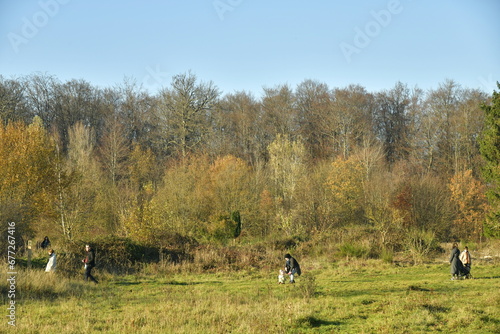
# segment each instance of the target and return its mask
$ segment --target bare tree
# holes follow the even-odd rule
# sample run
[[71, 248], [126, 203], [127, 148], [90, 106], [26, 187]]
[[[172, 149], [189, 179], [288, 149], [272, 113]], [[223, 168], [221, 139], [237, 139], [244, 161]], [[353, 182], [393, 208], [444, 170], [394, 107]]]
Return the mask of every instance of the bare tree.
[[113, 186], [117, 185], [118, 180], [122, 178], [126, 173], [126, 163], [130, 150], [129, 140], [127, 138], [124, 125], [120, 121], [116, 115], [111, 115], [106, 122], [106, 127], [98, 150], [99, 159], [101, 164]]
[[295, 139], [299, 125], [297, 115], [294, 93], [288, 85], [283, 85], [273, 88], [264, 88], [264, 96], [262, 99], [262, 107], [261, 125], [265, 130], [265, 138], [263, 138], [268, 144], [273, 141], [277, 134], [286, 135], [290, 136], [291, 139]]
[[152, 97], [134, 80], [129, 78], [125, 78], [123, 83], [116, 88], [119, 99], [114, 111], [118, 116], [125, 128], [127, 139], [131, 142], [138, 143], [142, 146], [148, 147], [152, 147], [155, 139], [150, 137], [156, 133], [157, 120], [154, 116], [154, 111], [156, 107], [157, 101]]
[[435, 159], [436, 167], [442, 172], [448, 173], [452, 174], [455, 167], [456, 156], [455, 155], [456, 151], [454, 147], [454, 132], [453, 134], [455, 116], [460, 102], [461, 94], [461, 88], [457, 83], [451, 80], [446, 80], [444, 83], [440, 84], [438, 88], [429, 92], [427, 101], [428, 108], [434, 122], [439, 125], [437, 136], [437, 141], [436, 145], [438, 152]]
[[361, 144], [362, 138], [370, 135], [372, 122], [371, 117], [372, 98], [362, 86], [352, 85], [342, 89], [336, 89], [333, 94], [333, 103], [332, 107], [333, 117], [333, 129], [335, 143], [344, 159], [347, 159], [355, 147]]
[[322, 159], [331, 156], [333, 147], [330, 143], [330, 133], [329, 129], [325, 131], [319, 131], [327, 118], [331, 110], [332, 100], [328, 86], [326, 84], [311, 80], [305, 80], [297, 86], [295, 94], [298, 114], [298, 121], [300, 128], [300, 134], [308, 150], [312, 156]]
[[26, 123], [30, 121], [34, 116], [26, 106], [24, 95], [25, 93], [25, 87], [19, 80], [5, 80], [0, 74], [0, 120], [6, 125], [10, 121], [23, 121]]
[[211, 151], [213, 155], [222, 155], [231, 154], [245, 159], [254, 165], [259, 158], [263, 156], [265, 148], [259, 140], [261, 130], [258, 125], [259, 109], [259, 105], [255, 98], [249, 93], [245, 92], [235, 92], [237, 93], [227, 95], [219, 102], [218, 107], [214, 110], [213, 121], [213, 135], [211, 138]]
[[55, 109], [56, 107], [56, 96], [57, 88], [60, 83], [55, 77], [46, 75], [35, 74], [25, 78], [24, 82], [25, 90], [25, 98], [27, 106], [33, 114], [39, 116], [42, 120], [45, 126], [50, 127], [53, 123], [56, 117]]
[[220, 92], [212, 82], [206, 83], [197, 83], [197, 79], [194, 74], [188, 73], [174, 76], [171, 84], [171, 88], [161, 92], [160, 97], [158, 114], [163, 130], [167, 148], [172, 147], [183, 159], [198, 146], [205, 140], [210, 129], [211, 114]]
[[398, 82], [393, 89], [386, 91], [377, 94], [375, 99], [376, 103], [375, 118], [377, 133], [384, 144], [386, 159], [391, 165], [399, 160], [403, 160], [407, 158], [410, 150], [409, 143], [410, 123], [411, 119], [409, 117], [408, 110], [411, 100], [410, 91], [405, 84]]

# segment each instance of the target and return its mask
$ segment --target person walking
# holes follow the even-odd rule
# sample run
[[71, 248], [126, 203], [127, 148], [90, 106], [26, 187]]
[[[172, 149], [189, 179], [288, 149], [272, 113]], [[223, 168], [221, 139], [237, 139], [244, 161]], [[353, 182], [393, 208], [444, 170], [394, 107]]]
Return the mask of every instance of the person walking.
[[286, 259], [285, 270], [285, 271], [290, 277], [290, 283], [295, 283], [294, 276], [296, 275], [300, 276], [301, 274], [301, 270], [298, 261], [289, 254], [285, 254], [284, 258]]
[[465, 269], [466, 276], [467, 278], [471, 277], [471, 273], [470, 275], [471, 269], [471, 257], [467, 246], [465, 246], [465, 247], [461, 254], [459, 258], [463, 265]]
[[454, 280], [459, 278], [463, 271], [463, 268], [462, 263], [459, 258], [460, 254], [460, 250], [458, 249], [458, 245], [455, 241], [452, 246], [450, 257], [449, 261], [451, 265], [450, 270], [452, 277], [451, 279]]
[[85, 272], [84, 277], [85, 281], [91, 280], [92, 281], [97, 284], [99, 282], [92, 276], [91, 272], [92, 270], [95, 266], [95, 252], [91, 246], [86, 244], [85, 248], [86, 252], [86, 258], [81, 261], [84, 263]]
[[49, 259], [46, 266], [45, 272], [55, 272], [56, 266], [56, 255], [53, 249], [49, 249], [48, 253], [49, 255]]

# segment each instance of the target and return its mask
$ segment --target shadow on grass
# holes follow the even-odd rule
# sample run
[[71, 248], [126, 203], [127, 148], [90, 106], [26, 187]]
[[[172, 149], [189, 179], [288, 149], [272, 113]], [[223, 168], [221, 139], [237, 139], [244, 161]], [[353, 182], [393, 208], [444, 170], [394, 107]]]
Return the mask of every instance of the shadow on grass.
[[422, 307], [432, 313], [448, 313], [451, 309], [450, 307], [446, 307], [435, 305], [424, 304]]
[[[373, 296], [374, 295], [375, 289], [359, 289], [355, 290], [351, 289], [344, 289], [344, 290], [336, 292], [333, 294], [337, 297], [346, 297], [348, 298], [353, 297], [366, 296], [364, 295]], [[402, 289], [400, 288], [395, 287], [393, 288], [384, 288], [376, 289], [376, 294], [381, 294], [379, 295], [398, 293], [402, 291]], [[329, 295], [329, 293], [328, 293], [324, 295]]]
[[500, 279], [500, 276], [496, 276], [484, 277], [478, 277], [474, 276], [473, 278], [474, 280], [481, 279]]
[[[86, 285], [78, 282], [69, 282], [64, 284], [50, 283], [46, 283], [46, 285], [35, 285], [35, 286], [23, 284], [18, 286], [15, 295], [16, 300], [22, 301], [27, 300], [45, 300], [54, 301], [60, 298], [65, 298], [74, 297], [78, 298], [84, 295], [88, 290]], [[0, 302], [4, 302], [8, 301], [7, 297], [10, 292], [8, 286], [0, 286]]]
[[172, 281], [168, 282], [165, 282], [160, 284], [171, 285], [177, 285], [186, 286], [193, 285], [212, 284], [222, 284], [222, 282], [218, 281], [212, 281], [194, 282], [185, 282]]
[[481, 319], [480, 320], [487, 323], [492, 323], [498, 325], [500, 325], [500, 320], [495, 318], [493, 318], [489, 316], [483, 316], [479, 318]]
[[140, 285], [144, 283], [142, 282], [136, 282], [124, 281], [120, 281], [118, 282], [111, 282], [110, 284], [125, 286]]
[[342, 322], [338, 321], [331, 321], [319, 319], [315, 317], [311, 316], [306, 317], [297, 319], [297, 324], [304, 327], [317, 328], [324, 326], [338, 326], [342, 325]]
[[435, 290], [432, 289], [422, 288], [418, 286], [412, 285], [410, 285], [407, 289], [407, 291], [431, 291], [431, 292]]
[[[154, 283], [158, 285], [166, 285], [187, 286], [193, 285], [210, 284], [221, 284], [223, 283], [219, 281], [215, 281], [193, 282], [182, 282], [176, 281], [158, 282], [156, 281], [152, 283]], [[150, 283], [152, 282], [144, 281], [119, 281], [111, 283], [111, 284], [123, 286], [128, 286], [141, 285]]]

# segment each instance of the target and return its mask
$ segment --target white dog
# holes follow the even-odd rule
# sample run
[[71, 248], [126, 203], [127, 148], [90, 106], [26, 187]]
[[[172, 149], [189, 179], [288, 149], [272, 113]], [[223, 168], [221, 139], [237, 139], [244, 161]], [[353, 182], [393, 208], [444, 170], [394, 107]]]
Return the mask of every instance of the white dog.
[[278, 284], [285, 284], [285, 272], [282, 270], [279, 271], [278, 280]]

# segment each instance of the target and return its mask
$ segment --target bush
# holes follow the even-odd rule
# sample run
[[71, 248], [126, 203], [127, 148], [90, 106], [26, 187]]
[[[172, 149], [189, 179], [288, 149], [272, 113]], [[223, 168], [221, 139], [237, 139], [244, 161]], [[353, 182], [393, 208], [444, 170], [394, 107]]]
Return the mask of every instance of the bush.
[[58, 271], [70, 276], [81, 274], [83, 267], [82, 260], [85, 256], [84, 245], [88, 243], [92, 246], [96, 254], [96, 268], [111, 273], [129, 273], [135, 271], [139, 263], [159, 262], [159, 250], [154, 248], [138, 244], [127, 238], [123, 238], [112, 236], [104, 236], [85, 242], [81, 241], [77, 242], [67, 242], [57, 253], [57, 265]]
[[303, 298], [307, 299], [315, 297], [315, 296], [317, 289], [317, 285], [315, 276], [309, 274], [303, 277], [301, 277], [299, 284], [299, 290], [301, 293]]
[[387, 248], [383, 248], [381, 254], [380, 253], [380, 257], [384, 262], [388, 263], [392, 263], [394, 258], [394, 252], [391, 250]]
[[138, 244], [127, 238], [112, 237], [105, 237], [94, 240], [91, 244], [96, 252], [96, 267], [112, 272], [128, 272], [133, 271], [136, 264], [141, 263], [159, 262], [159, 249]]
[[260, 246], [256, 245], [252, 246], [231, 246], [209, 245], [202, 245], [193, 252], [193, 262], [191, 265], [191, 269], [195, 271], [207, 271], [242, 270], [250, 270], [254, 268], [260, 269], [269, 265], [270, 263], [274, 263], [274, 258], [270, 258], [266, 250]]
[[297, 247], [300, 241], [301, 240], [297, 240], [297, 238], [285, 238], [283, 239], [277, 239], [273, 241], [270, 242], [273, 249], [283, 251], [287, 251], [293, 249]]
[[406, 235], [405, 242], [407, 252], [411, 255], [413, 260], [414, 264], [422, 263], [425, 258], [434, 250], [436, 250], [438, 246], [436, 238], [434, 233], [430, 231], [421, 230], [417, 229], [409, 230]]
[[367, 258], [370, 252], [370, 250], [366, 247], [362, 245], [358, 244], [350, 243], [345, 243], [339, 246], [339, 255], [345, 257], [366, 258]]
[[[16, 284], [17, 284], [16, 299], [25, 300], [53, 300], [62, 297], [66, 298], [73, 297], [80, 297], [87, 291], [93, 287], [87, 284], [82, 280], [76, 280], [72, 278], [61, 277], [59, 268], [55, 273], [47, 273], [42, 270], [34, 269], [29, 270], [19, 269]], [[1, 283], [0, 288], [3, 298], [4, 303], [7, 299], [7, 286]]]

